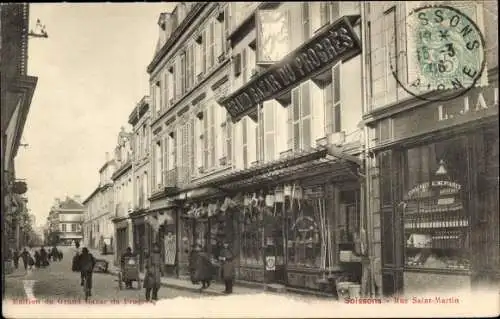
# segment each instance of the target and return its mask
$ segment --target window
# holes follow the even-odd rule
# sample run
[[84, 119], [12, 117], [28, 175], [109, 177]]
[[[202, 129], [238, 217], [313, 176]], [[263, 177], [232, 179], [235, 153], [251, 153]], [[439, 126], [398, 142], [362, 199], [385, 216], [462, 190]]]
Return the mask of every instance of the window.
[[215, 149], [216, 145], [215, 128], [215, 112], [214, 104], [211, 104], [205, 108], [203, 117], [204, 119], [203, 123], [204, 125], [203, 131], [204, 151], [204, 156], [203, 165], [204, 169], [208, 169], [212, 168], [215, 164]]
[[311, 83], [307, 82], [292, 90], [292, 107], [289, 108], [289, 131], [292, 137], [289, 141], [289, 147], [295, 151], [300, 150], [308, 150], [311, 146], [311, 117], [310, 84]]
[[224, 19], [222, 43], [222, 52], [226, 52], [227, 50], [227, 41], [229, 38], [230, 27], [231, 17], [231, 10], [230, 12], [231, 5], [226, 3], [226, 7], [224, 9]]
[[71, 224], [71, 230], [72, 232], [76, 232], [77, 230], [77, 224]]
[[163, 110], [162, 99], [162, 94], [161, 81], [157, 81], [155, 84], [154, 90], [155, 102], [155, 108], [156, 110], [161, 112]]
[[244, 169], [248, 168], [248, 122], [247, 124], [248, 118], [246, 117], [241, 120], [242, 126], [242, 146], [243, 150], [242, 154], [243, 160], [243, 167]]
[[184, 84], [182, 80], [183, 79], [182, 68], [182, 61], [180, 56], [176, 60], [174, 67], [174, 73], [175, 77], [174, 81], [176, 81], [175, 94], [175, 100], [177, 100], [182, 96]]
[[168, 81], [168, 87], [167, 85], [168, 95], [169, 100], [168, 103], [169, 107], [172, 107], [171, 102], [175, 100], [176, 84], [174, 76], [174, 71], [173, 66], [170, 66], [168, 69], [167, 75]]
[[203, 166], [203, 155], [204, 151], [203, 130], [204, 127], [203, 122], [203, 112], [200, 112], [200, 113], [196, 115], [195, 124], [195, 133], [194, 137], [195, 143], [195, 155], [196, 169]]
[[162, 174], [163, 170], [163, 153], [162, 142], [157, 140], [156, 145], [156, 152], [155, 150], [156, 156], [155, 162], [156, 164], [156, 169], [155, 173], [156, 177], [156, 181], [155, 190], [158, 190], [163, 184]]
[[224, 128], [224, 135], [223, 142], [225, 143], [224, 151], [224, 155], [226, 158], [226, 162], [231, 164], [232, 160], [232, 142], [233, 128], [233, 124], [230, 118], [228, 117], [227, 116]]
[[392, 73], [393, 71], [398, 73], [397, 58], [397, 30], [396, 11], [394, 6], [384, 14], [384, 44], [386, 49], [385, 56], [386, 65], [385, 68], [385, 78], [386, 84], [385, 88], [386, 100], [385, 104], [389, 104], [397, 100], [397, 83], [395, 78]]
[[172, 132], [168, 134], [168, 147], [167, 145], [168, 153], [168, 161], [167, 166], [168, 170], [171, 170], [175, 168], [176, 164], [176, 147], [175, 138], [175, 134], [172, 130]]
[[187, 84], [187, 69], [186, 52], [183, 52], [180, 57], [179, 81], [180, 85], [180, 96], [181, 96], [186, 92]]
[[427, 268], [455, 270], [470, 270], [470, 239], [469, 228], [471, 217], [468, 208], [468, 196], [466, 196], [468, 168], [466, 138], [459, 137], [449, 140], [410, 149], [403, 153], [403, 161], [405, 165], [403, 181], [404, 187], [403, 201], [401, 206], [404, 224], [405, 256], [405, 266], [409, 268]]
[[142, 191], [140, 181], [140, 177], [138, 176], [136, 176], [136, 184], [135, 193], [136, 203], [136, 207], [142, 207], [141, 198]]
[[141, 207], [145, 207], [143, 206], [147, 203], [148, 193], [149, 195], [148, 188], [149, 190], [148, 183], [149, 183], [148, 174], [147, 172], [144, 172], [143, 179], [143, 184], [141, 188], [142, 192], [142, 194]]
[[262, 141], [264, 146], [260, 148], [264, 151], [263, 157], [264, 161], [271, 161], [276, 159], [275, 131], [276, 105], [272, 102], [268, 105], [263, 107], [263, 122], [262, 133], [263, 138]]
[[180, 134], [178, 135], [180, 148], [179, 151], [179, 161], [177, 167], [180, 171], [179, 172], [180, 181], [184, 183], [189, 182], [189, 169], [190, 165], [189, 146], [189, 139], [190, 123], [189, 121], [180, 126], [178, 130]]
[[63, 232], [67, 232], [67, 225], [63, 223], [62, 225], [61, 223], [61, 231]]
[[241, 243], [240, 260], [241, 265], [257, 265], [255, 266], [263, 265], [262, 246], [262, 234], [263, 228], [259, 224], [254, 216], [258, 216], [252, 211], [254, 207], [245, 207], [244, 218], [241, 225], [241, 235], [240, 239]]
[[332, 69], [332, 82], [326, 85], [324, 89], [325, 111], [325, 125], [327, 134], [333, 133], [341, 131], [341, 69], [341, 64], [339, 61]]
[[194, 45], [192, 44], [187, 48], [186, 53], [186, 89], [188, 89], [192, 88], [195, 82], [194, 83], [195, 71], [195, 62]]
[[206, 63], [207, 67], [206, 69], [207, 73], [215, 64], [215, 45], [216, 47], [215, 40], [215, 21], [211, 21], [208, 25], [207, 39], [205, 43], [206, 45], [206, 53], [207, 53], [206, 57], [207, 61]]
[[[327, 257], [321, 251], [323, 244], [327, 245], [328, 241], [328, 233], [334, 233], [327, 230], [332, 230], [330, 222], [326, 223], [323, 220], [329, 220], [326, 215], [324, 196], [318, 197], [308, 196], [307, 199], [303, 198], [303, 190], [297, 185], [293, 185], [292, 193], [297, 194], [292, 198], [286, 198], [288, 202], [286, 207], [291, 207], [287, 220], [288, 242], [287, 248], [288, 250], [287, 256], [289, 265], [311, 268], [325, 268]], [[323, 192], [322, 187], [319, 192]], [[297, 204], [300, 200], [300, 205]]]
[[303, 41], [307, 41], [310, 38], [311, 34], [311, 29], [310, 12], [309, 8], [310, 4], [309, 2], [302, 2], [301, 7], [302, 5], [302, 37]]
[[203, 70], [202, 68], [203, 73], [207, 73], [209, 68], [208, 63], [209, 62], [208, 55], [208, 46], [209, 42], [208, 33], [208, 25], [207, 28], [204, 29], [202, 33], [202, 44], [201, 42], [202, 50], [202, 56], [201, 56], [203, 63]]

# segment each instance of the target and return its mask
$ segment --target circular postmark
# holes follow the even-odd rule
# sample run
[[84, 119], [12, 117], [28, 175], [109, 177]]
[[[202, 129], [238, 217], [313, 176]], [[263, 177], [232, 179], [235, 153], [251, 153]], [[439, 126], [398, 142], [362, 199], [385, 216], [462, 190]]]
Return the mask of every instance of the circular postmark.
[[[484, 39], [476, 23], [468, 16], [457, 9], [449, 6], [434, 5], [417, 8], [409, 14], [406, 21], [407, 31], [407, 58], [408, 78], [404, 84], [398, 73], [395, 61], [390, 62], [391, 71], [399, 85], [408, 93], [420, 99], [431, 101], [445, 101], [453, 99], [465, 93], [476, 86], [482, 75], [486, 62], [484, 49], [485, 45]], [[426, 94], [437, 91], [443, 94]]]

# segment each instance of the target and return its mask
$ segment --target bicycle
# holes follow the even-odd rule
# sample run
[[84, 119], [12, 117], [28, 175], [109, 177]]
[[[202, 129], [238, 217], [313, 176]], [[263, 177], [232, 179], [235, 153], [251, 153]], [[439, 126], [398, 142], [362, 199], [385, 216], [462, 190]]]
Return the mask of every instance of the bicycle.
[[85, 298], [85, 301], [89, 301], [88, 300], [91, 294], [90, 283], [90, 282], [88, 279], [88, 274], [85, 274], [83, 277], [83, 290]]

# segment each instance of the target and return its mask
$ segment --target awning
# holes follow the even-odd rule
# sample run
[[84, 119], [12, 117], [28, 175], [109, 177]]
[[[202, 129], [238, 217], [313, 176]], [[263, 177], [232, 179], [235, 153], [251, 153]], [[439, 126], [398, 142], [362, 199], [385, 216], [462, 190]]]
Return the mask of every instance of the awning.
[[328, 25], [309, 40], [293, 51], [288, 54], [279, 62], [274, 64], [252, 79], [246, 85], [219, 101], [227, 110], [234, 122], [254, 111], [255, 107], [265, 101], [281, 96], [308, 79], [323, 73], [326, 69], [339, 61], [347, 61], [361, 53], [361, 43], [352, 26], [359, 20], [360, 15], [354, 15], [343, 17]]
[[251, 187], [261, 184], [270, 185], [301, 179], [311, 176], [322, 175], [330, 180], [337, 180], [358, 179], [361, 160], [354, 156], [344, 152], [340, 149], [332, 146], [320, 146], [309, 151], [305, 151], [288, 157], [243, 170], [228, 173], [219, 177], [203, 183], [190, 185], [184, 189], [184, 194], [191, 192], [196, 195], [196, 189], [200, 192], [206, 192], [207, 189], [213, 189], [213, 193], [230, 193], [239, 191], [244, 188]]

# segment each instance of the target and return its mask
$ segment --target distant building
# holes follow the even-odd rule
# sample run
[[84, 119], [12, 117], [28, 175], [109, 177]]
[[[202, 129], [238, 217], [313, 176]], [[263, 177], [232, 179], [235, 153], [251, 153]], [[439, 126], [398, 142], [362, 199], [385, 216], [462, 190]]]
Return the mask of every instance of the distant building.
[[114, 197], [112, 176], [115, 173], [117, 164], [115, 160], [110, 158], [110, 154], [106, 151], [106, 161], [99, 170], [100, 178], [100, 183], [92, 193], [82, 202], [85, 208], [84, 227], [83, 231], [84, 235], [84, 245], [91, 248], [102, 250], [105, 244], [108, 251], [112, 253], [112, 247], [114, 247], [114, 239], [112, 219], [114, 215]]
[[51, 209], [48, 219], [49, 225], [49, 229], [48, 233], [51, 238], [48, 238], [49, 242], [58, 244], [71, 245], [76, 241], [80, 242], [82, 239], [82, 226], [84, 210], [84, 206], [80, 202], [80, 196], [74, 196], [73, 198], [67, 197], [63, 202], [58, 198], [56, 198], [55, 202]]
[[129, 234], [129, 245], [136, 251], [142, 254], [146, 246], [144, 216], [149, 205], [150, 185], [150, 152], [151, 138], [150, 130], [151, 118], [150, 101], [149, 96], [144, 96], [134, 109], [129, 116], [129, 124], [133, 125], [133, 131], [134, 137], [133, 144], [133, 163], [132, 167], [134, 180], [133, 191], [133, 210], [129, 214], [129, 223], [130, 227]]
[[114, 224], [113, 232], [116, 239], [113, 249], [117, 256], [124, 252], [129, 245], [128, 226], [127, 219], [128, 213], [132, 211], [133, 192], [132, 167], [132, 151], [131, 142], [133, 134], [130, 132], [126, 132], [123, 126], [118, 136], [117, 145], [115, 149], [115, 160], [117, 168], [112, 176], [114, 193], [114, 210], [111, 218]]

